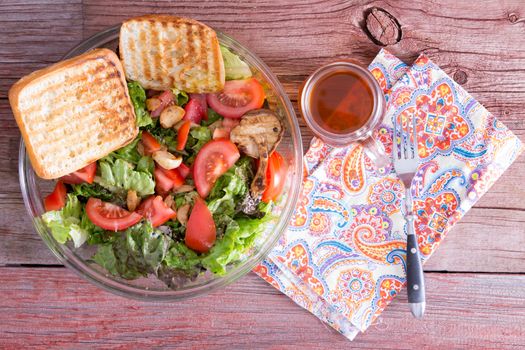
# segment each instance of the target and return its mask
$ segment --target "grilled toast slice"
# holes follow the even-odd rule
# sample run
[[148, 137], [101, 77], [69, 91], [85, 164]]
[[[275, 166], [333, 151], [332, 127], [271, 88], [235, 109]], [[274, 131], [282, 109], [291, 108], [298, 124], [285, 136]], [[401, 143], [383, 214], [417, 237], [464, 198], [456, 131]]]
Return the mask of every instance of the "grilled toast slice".
[[58, 63], [25, 76], [13, 85], [9, 92], [9, 100], [17, 123], [25, 143], [30, 160], [37, 175], [45, 179], [57, 178], [75, 171], [99, 159], [132, 141], [138, 134], [133, 107], [131, 103], [122, 66], [116, 54], [108, 49], [97, 49]]
[[215, 31], [209, 27], [195, 20], [168, 15], [146, 15], [124, 21], [120, 30], [119, 49], [126, 76], [130, 80], [138, 81], [145, 89], [166, 90], [174, 87], [189, 93], [204, 93], [217, 92], [223, 89], [225, 81], [224, 63]]

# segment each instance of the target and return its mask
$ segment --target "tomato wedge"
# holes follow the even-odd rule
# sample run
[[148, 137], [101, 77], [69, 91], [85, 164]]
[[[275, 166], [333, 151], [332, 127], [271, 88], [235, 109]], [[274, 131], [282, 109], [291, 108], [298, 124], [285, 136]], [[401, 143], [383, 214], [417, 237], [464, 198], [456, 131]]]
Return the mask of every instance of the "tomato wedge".
[[185, 242], [188, 247], [198, 252], [203, 253], [208, 252], [215, 242], [216, 238], [216, 227], [211, 213], [203, 199], [197, 197], [186, 226]]
[[268, 165], [266, 173], [266, 180], [267, 186], [262, 196], [262, 201], [267, 203], [270, 201], [274, 201], [278, 198], [282, 191], [286, 180], [287, 170], [287, 165], [285, 160], [282, 155], [275, 151], [269, 157]]
[[151, 116], [154, 117], [159, 117], [162, 111], [174, 100], [174, 96], [171, 90], [167, 90], [163, 92], [157, 97], [159, 99], [161, 104], [158, 108], [151, 112]]
[[208, 94], [207, 99], [208, 105], [216, 112], [226, 118], [240, 118], [249, 111], [260, 108], [262, 107], [265, 99], [265, 94], [262, 85], [254, 78], [248, 78], [250, 79], [238, 80], [232, 80], [226, 81], [223, 91], [219, 93], [212, 94]]
[[213, 132], [213, 139], [229, 139], [230, 135], [230, 130], [229, 130], [225, 128], [216, 128]]
[[187, 142], [190, 130], [191, 122], [190, 120], [186, 120], [183, 124], [178, 131], [177, 138], [177, 144], [176, 149], [180, 151], [184, 150], [186, 143]]
[[188, 166], [183, 163], [181, 163], [181, 164], [177, 169], [180, 174], [184, 179], [188, 177], [191, 171], [191, 170]]
[[97, 198], [90, 197], [86, 205], [86, 213], [90, 220], [96, 225], [104, 229], [114, 231], [118, 231], [126, 229], [136, 224], [142, 219], [141, 215], [135, 212], [130, 212], [114, 204], [103, 201]]
[[154, 172], [155, 184], [156, 184], [155, 189], [158, 194], [165, 195], [172, 189], [174, 185], [173, 181], [169, 178], [165, 172], [161, 170], [160, 166], [155, 166]]
[[176, 212], [167, 206], [164, 202], [161, 196], [153, 196], [148, 197], [145, 201], [144, 200], [136, 211], [140, 214], [145, 218], [150, 221], [153, 227], [157, 227], [169, 220], [176, 217]]
[[150, 155], [155, 152], [161, 150], [161, 144], [157, 141], [155, 137], [154, 137], [148, 132], [143, 130], [142, 134], [141, 141], [144, 147], [144, 151], [146, 155]]
[[184, 107], [185, 111], [184, 120], [188, 120], [199, 125], [202, 119], [208, 120], [207, 103], [205, 94], [190, 94], [190, 98], [188, 102]]
[[197, 191], [202, 198], [206, 198], [218, 178], [225, 173], [228, 169], [232, 167], [239, 158], [240, 154], [236, 146], [231, 141], [224, 139], [219, 139], [215, 140], [211, 140], [203, 146], [197, 155], [194, 163], [193, 176]]
[[[172, 189], [174, 188], [178, 188], [184, 184], [184, 179], [187, 177], [182, 175], [178, 168], [169, 170], [164, 168], [159, 165], [156, 165], [153, 171], [153, 175], [155, 178], [156, 189], [159, 194], [164, 195]], [[186, 168], [182, 171], [186, 172]]]
[[61, 179], [64, 183], [69, 184], [93, 183], [96, 172], [97, 167], [97, 163], [94, 162], [70, 174], [61, 177]]
[[62, 181], [58, 180], [56, 184], [54, 189], [52, 193], [45, 197], [44, 202], [44, 206], [46, 211], [50, 211], [59, 210], [65, 206], [66, 202], [66, 188]]

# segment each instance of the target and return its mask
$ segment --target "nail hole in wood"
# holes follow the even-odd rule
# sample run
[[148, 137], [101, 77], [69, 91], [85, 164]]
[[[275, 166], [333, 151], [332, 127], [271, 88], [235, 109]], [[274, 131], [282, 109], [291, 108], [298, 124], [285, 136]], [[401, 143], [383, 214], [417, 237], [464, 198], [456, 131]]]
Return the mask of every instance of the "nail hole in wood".
[[364, 11], [365, 22], [362, 28], [372, 42], [373, 42], [377, 45], [384, 46], [393, 45], [399, 42], [402, 37], [402, 30], [399, 21], [387, 11], [381, 8], [373, 7]]
[[454, 74], [454, 76], [453, 77], [456, 82], [460, 84], [465, 84], [467, 81], [468, 76], [466, 72], [462, 70], [457, 70]]

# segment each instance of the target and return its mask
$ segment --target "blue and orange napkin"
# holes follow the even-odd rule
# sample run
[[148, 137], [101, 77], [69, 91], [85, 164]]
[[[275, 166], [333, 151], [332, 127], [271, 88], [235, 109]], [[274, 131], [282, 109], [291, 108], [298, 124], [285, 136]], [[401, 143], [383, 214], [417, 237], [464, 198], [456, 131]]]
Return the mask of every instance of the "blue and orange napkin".
[[[370, 326], [406, 283], [405, 249], [406, 245], [406, 225], [400, 210], [404, 188], [391, 167], [376, 170], [358, 142], [343, 148], [333, 148], [314, 137], [305, 156], [304, 180], [301, 193], [288, 228], [266, 260], [254, 269], [257, 274], [296, 302], [351, 340]], [[420, 250], [424, 260], [428, 259], [449, 231], [515, 160], [523, 148], [519, 139], [480, 104], [427, 57], [423, 54], [410, 67], [383, 49], [368, 67], [383, 89], [387, 100], [387, 109], [383, 123], [376, 131], [375, 137], [383, 143], [388, 154], [392, 149], [392, 127], [394, 118], [417, 118], [418, 150], [421, 160], [413, 185], [415, 208], [417, 213], [416, 228]]]

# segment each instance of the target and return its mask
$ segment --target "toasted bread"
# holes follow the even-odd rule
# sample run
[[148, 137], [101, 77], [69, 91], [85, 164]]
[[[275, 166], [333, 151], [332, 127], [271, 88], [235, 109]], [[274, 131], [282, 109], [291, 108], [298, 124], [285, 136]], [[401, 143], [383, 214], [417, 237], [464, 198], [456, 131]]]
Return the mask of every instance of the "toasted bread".
[[129, 19], [123, 23], [120, 31], [119, 48], [126, 76], [130, 80], [138, 81], [145, 89], [166, 90], [174, 87], [189, 93], [204, 93], [217, 92], [223, 89], [225, 81], [224, 63], [215, 31], [209, 27], [195, 20], [167, 15], [148, 15]]
[[25, 143], [30, 160], [37, 175], [45, 179], [57, 178], [75, 171], [99, 159], [132, 141], [138, 134], [133, 107], [131, 103], [122, 66], [115, 53], [107, 49], [97, 49], [32, 73], [16, 82], [9, 91], [9, 100], [17, 123]]

